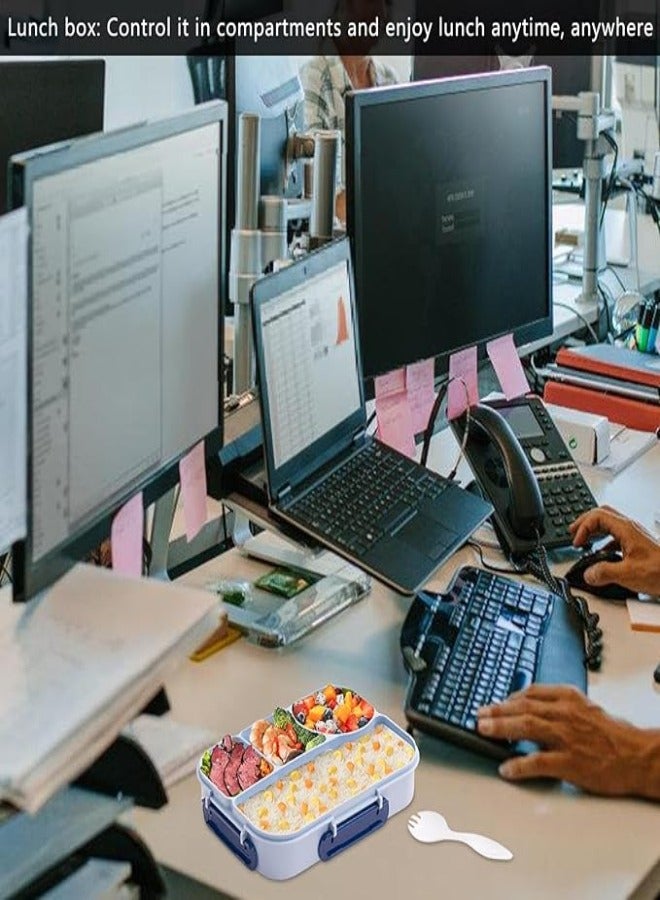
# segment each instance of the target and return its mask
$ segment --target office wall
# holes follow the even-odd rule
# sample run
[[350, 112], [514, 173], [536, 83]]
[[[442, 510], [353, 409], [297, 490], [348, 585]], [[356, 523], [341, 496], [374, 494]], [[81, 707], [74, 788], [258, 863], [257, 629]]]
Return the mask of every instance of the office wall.
[[159, 118], [182, 111], [193, 104], [193, 94], [185, 57], [178, 57], [124, 56], [120, 57], [106, 57], [105, 128], [111, 129], [147, 118]]
[[[157, 118], [177, 113], [193, 104], [193, 95], [185, 57], [106, 57], [106, 84], [105, 127], [110, 130], [146, 118]], [[394, 67], [401, 81], [407, 81], [410, 76], [411, 57], [386, 57], [388, 63]], [[304, 62], [308, 57], [300, 57], [300, 63]]]

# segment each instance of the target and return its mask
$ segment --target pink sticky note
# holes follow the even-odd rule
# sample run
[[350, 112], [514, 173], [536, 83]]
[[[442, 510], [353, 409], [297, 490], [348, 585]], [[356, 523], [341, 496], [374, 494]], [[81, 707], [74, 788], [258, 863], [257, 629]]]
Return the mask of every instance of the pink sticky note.
[[415, 450], [413, 425], [411, 411], [407, 401], [406, 391], [376, 399], [376, 409], [379, 439], [387, 445], [409, 457], [414, 457]]
[[449, 365], [449, 376], [447, 418], [451, 420], [461, 415], [469, 407], [479, 403], [477, 364], [477, 348], [473, 346], [450, 355]]
[[406, 367], [406, 387], [412, 418], [414, 434], [416, 434], [425, 430], [427, 426], [430, 413], [435, 400], [434, 379], [434, 359], [429, 359]]
[[405, 369], [401, 368], [382, 375], [375, 378], [375, 397], [378, 399], [405, 391], [406, 389], [406, 376]]
[[207, 497], [207, 489], [204, 442], [197, 444], [179, 463], [179, 471], [187, 538], [189, 542], [197, 535], [206, 521], [207, 515], [206, 501]]
[[529, 386], [513, 340], [513, 334], [508, 334], [487, 343], [487, 352], [506, 398], [510, 400], [523, 395], [529, 391]]
[[114, 570], [123, 574], [138, 577], [142, 576], [144, 518], [143, 495], [141, 491], [133, 497], [116, 513], [112, 522], [111, 531], [111, 546], [112, 566]]

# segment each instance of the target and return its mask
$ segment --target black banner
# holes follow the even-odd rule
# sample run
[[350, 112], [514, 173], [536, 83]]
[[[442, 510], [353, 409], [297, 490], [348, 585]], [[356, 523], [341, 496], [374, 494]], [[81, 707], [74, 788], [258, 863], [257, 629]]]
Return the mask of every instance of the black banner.
[[609, 54], [650, 57], [659, 55], [659, 13], [657, 0], [493, 0], [353, 0], [200, 0], [176, 3], [171, 0], [120, 0], [90, 3], [80, 0], [0, 0], [0, 45], [3, 54], [107, 55], [146, 54], [236, 53], [242, 55], [314, 55], [322, 53], [436, 56], [482, 56], [491, 58]]

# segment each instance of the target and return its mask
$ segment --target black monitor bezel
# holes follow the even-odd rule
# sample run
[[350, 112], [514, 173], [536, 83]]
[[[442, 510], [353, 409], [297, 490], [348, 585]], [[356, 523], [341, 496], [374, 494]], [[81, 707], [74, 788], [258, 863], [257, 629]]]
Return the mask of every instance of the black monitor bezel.
[[[224, 309], [222, 281], [225, 267], [226, 171], [227, 143], [227, 104], [223, 101], [212, 101], [167, 119], [141, 123], [114, 131], [75, 139], [11, 158], [13, 208], [23, 205], [27, 207], [30, 226], [32, 217], [31, 203], [33, 183], [40, 178], [120, 153], [125, 152], [208, 125], [217, 124], [220, 138], [220, 155], [218, 252], [218, 427], [205, 436], [205, 454], [207, 461], [219, 453], [223, 440], [223, 386]], [[178, 483], [178, 461], [192, 448], [188, 448], [156, 473], [149, 473], [113, 500], [105, 510], [35, 563], [32, 559], [32, 388], [30, 374], [32, 367], [32, 270], [28, 264], [27, 356], [28, 366], [27, 391], [27, 534], [25, 540], [14, 544], [12, 550], [13, 600], [19, 601], [29, 600], [61, 578], [72, 566], [83, 559], [110, 535], [113, 516], [131, 496], [143, 491], [145, 509]], [[31, 236], [28, 245], [28, 261], [33, 253]]]
[[[0, 94], [2, 94], [2, 78], [34, 81], [35, 76], [41, 77], [44, 84], [49, 84], [52, 80], [54, 73], [67, 73], [79, 80], [86, 77], [92, 83], [99, 104], [95, 111], [97, 115], [97, 127], [90, 131], [86, 129], [73, 134], [62, 135], [63, 140], [73, 139], [87, 135], [103, 129], [105, 116], [104, 102], [105, 98], [106, 62], [101, 58], [92, 58], [88, 59], [78, 59], [18, 60], [3, 64], [0, 70]], [[11, 156], [6, 163], [6, 209], [12, 209]], [[30, 151], [31, 147], [18, 147], [16, 153]], [[57, 135], [51, 135], [47, 143], [51, 146]], [[27, 109], [23, 109], [22, 115], [29, 117], [32, 113]], [[8, 108], [11, 108], [11, 97], [5, 99], [8, 103]], [[63, 98], [61, 102], [68, 102], [70, 98]], [[56, 115], [55, 109], [52, 115]]]
[[[367, 226], [360, 189], [361, 185], [360, 171], [363, 163], [362, 155], [361, 112], [369, 107], [405, 101], [532, 83], [543, 84], [545, 98], [544, 109], [546, 161], [546, 273], [547, 295], [545, 315], [514, 330], [514, 338], [519, 347], [553, 334], [552, 271], [552, 85], [551, 70], [547, 67], [533, 67], [514, 71], [494, 72], [417, 82], [351, 92], [346, 96], [347, 216], [347, 230], [351, 246], [355, 287], [355, 299], [361, 334], [370, 327], [363, 319], [360, 299], [364, 292], [360, 237]], [[365, 379], [371, 379], [390, 370], [420, 361], [421, 357], [395, 360], [389, 368], [374, 370], [365, 368], [371, 363], [360, 348]], [[439, 360], [448, 360], [448, 354], [464, 348], [465, 344], [448, 350], [444, 348], [434, 356]], [[503, 331], [476, 342], [480, 355], [484, 352], [486, 342], [508, 332]]]

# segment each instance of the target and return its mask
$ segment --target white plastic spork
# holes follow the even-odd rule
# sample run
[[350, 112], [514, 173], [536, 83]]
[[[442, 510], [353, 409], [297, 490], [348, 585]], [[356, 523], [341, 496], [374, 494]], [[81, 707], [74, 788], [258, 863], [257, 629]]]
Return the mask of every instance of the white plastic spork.
[[412, 836], [417, 840], [424, 843], [431, 843], [443, 841], [455, 841], [465, 843], [478, 853], [489, 859], [496, 860], [509, 860], [513, 858], [511, 851], [492, 839], [480, 834], [453, 832], [442, 815], [434, 811], [422, 811], [412, 815], [408, 823], [408, 828]]

